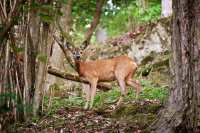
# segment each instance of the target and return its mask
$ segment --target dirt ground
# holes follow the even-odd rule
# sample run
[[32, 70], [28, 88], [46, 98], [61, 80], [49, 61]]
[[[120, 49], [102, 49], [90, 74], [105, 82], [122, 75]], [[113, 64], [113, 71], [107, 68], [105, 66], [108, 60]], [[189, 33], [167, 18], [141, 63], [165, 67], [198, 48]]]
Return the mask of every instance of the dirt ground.
[[25, 133], [95, 133], [144, 133], [148, 133], [149, 131], [148, 127], [152, 124], [152, 122], [156, 119], [158, 111], [163, 107], [158, 101], [143, 100], [145, 101], [133, 102], [125, 103], [115, 110], [111, 110], [110, 106], [103, 109], [99, 109], [87, 110], [87, 111], [77, 107], [63, 108], [58, 109], [55, 113], [48, 115], [41, 116], [41, 118], [34, 122], [28, 122], [18, 125], [16, 124], [14, 128], [10, 129], [9, 133], [10, 132]]

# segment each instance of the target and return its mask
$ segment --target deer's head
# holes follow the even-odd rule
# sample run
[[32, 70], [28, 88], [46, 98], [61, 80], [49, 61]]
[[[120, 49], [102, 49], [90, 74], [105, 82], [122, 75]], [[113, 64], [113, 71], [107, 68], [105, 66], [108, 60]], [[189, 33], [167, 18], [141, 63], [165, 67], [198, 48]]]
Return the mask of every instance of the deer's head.
[[75, 60], [82, 60], [83, 54], [83, 50], [82, 50], [78, 48], [74, 48], [72, 51], [73, 57]]
[[85, 61], [88, 55], [89, 52], [90, 54], [90, 50], [88, 50], [89, 48], [87, 42], [83, 42], [79, 47], [75, 47], [75, 46], [71, 44], [66, 42], [64, 45], [64, 49], [70, 51], [71, 54], [74, 60], [75, 59], [77, 61], [81, 61], [79, 60]]

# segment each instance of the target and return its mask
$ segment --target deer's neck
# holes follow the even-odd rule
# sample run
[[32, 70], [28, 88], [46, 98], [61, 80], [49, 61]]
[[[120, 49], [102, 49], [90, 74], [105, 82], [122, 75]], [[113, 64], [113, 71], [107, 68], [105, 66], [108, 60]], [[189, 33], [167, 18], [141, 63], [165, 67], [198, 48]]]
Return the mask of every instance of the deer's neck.
[[81, 61], [79, 60], [75, 60], [76, 70], [77, 71], [80, 76], [81, 74], [80, 68], [81, 66]]

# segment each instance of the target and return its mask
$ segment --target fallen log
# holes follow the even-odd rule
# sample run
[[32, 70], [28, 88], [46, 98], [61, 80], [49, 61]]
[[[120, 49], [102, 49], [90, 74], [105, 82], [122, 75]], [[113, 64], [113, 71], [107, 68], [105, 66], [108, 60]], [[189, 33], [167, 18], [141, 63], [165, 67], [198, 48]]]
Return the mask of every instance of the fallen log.
[[[80, 82], [84, 83], [89, 84], [87, 80], [78, 76], [79, 75], [74, 75], [69, 73], [63, 72], [62, 72], [59, 70], [55, 68], [49, 67], [48, 68], [48, 73], [57, 77], [58, 77], [69, 80], [73, 81]], [[113, 88], [112, 87], [110, 84], [108, 84], [100, 82], [97, 84], [97, 88], [104, 91], [107, 91]]]

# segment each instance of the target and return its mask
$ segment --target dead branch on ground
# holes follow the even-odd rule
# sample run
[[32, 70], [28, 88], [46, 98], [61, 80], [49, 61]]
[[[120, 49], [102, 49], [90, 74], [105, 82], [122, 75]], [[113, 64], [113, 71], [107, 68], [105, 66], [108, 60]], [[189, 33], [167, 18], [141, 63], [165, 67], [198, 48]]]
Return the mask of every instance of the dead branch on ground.
[[[69, 73], [63, 72], [55, 68], [49, 67], [48, 68], [48, 73], [57, 77], [58, 77], [69, 80], [75, 81], [77, 82], [89, 84], [87, 80], [78, 76], [79, 75], [74, 75]], [[108, 90], [112, 89], [112, 86], [109, 84], [104, 83], [100, 82], [99, 82], [97, 86], [97, 88], [104, 91], [108, 91]]]

